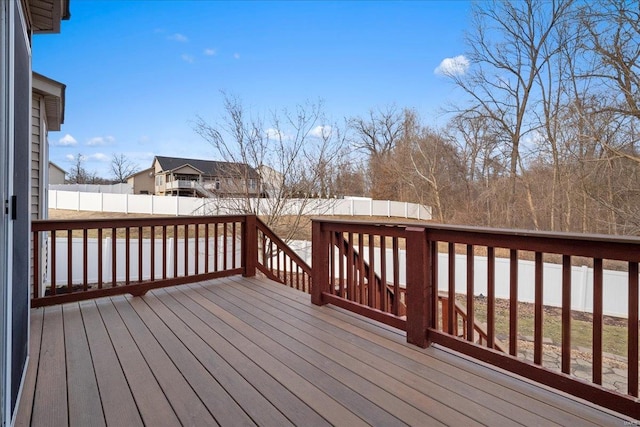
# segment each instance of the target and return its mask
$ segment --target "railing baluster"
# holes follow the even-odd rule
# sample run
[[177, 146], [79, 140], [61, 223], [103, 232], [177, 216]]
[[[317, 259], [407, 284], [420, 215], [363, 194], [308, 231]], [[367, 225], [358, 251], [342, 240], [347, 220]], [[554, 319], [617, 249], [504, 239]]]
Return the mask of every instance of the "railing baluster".
[[210, 225], [211, 224], [207, 223], [204, 228], [205, 233], [204, 236], [204, 240], [205, 252], [204, 256], [205, 274], [210, 272], [209, 271], [209, 229]]
[[163, 279], [167, 279], [167, 264], [168, 260], [167, 247], [167, 226], [163, 224], [162, 229], [162, 244], [163, 272]]
[[388, 312], [388, 296], [387, 283], [386, 276], [387, 278], [386, 265], [386, 238], [383, 234], [380, 237], [380, 277], [381, 281], [380, 286], [380, 309], [384, 312]]
[[593, 272], [594, 272], [593, 305], [593, 380], [594, 384], [602, 385], [602, 345], [603, 311], [603, 269], [602, 258], [595, 258]]
[[[88, 290], [88, 229], [84, 229], [83, 232], [83, 286], [83, 290], [86, 291]], [[35, 258], [34, 261], [35, 263]]]
[[151, 226], [150, 229], [150, 280], [153, 281], [155, 280], [155, 226]]
[[487, 347], [491, 348], [495, 348], [495, 248], [491, 246], [487, 248], [487, 324]]
[[71, 292], [73, 291], [72, 278], [73, 275], [72, 272], [73, 250], [72, 245], [73, 244], [72, 237], [72, 230], [68, 230], [67, 235], [67, 279], [68, 277], [67, 285], [68, 291]]
[[197, 275], [200, 273], [199, 264], [199, 230], [200, 224], [195, 224], [194, 233], [194, 250], [195, 254], [194, 259], [194, 274]]
[[393, 283], [394, 295], [393, 302], [392, 313], [397, 316], [399, 315], [400, 303], [401, 294], [400, 296], [399, 278], [399, 270], [400, 266], [399, 259], [399, 242], [398, 237], [394, 236], [392, 239], [393, 265]]
[[142, 239], [143, 234], [143, 230], [142, 226], [139, 226], [138, 229], [138, 282], [141, 282], [143, 279], [143, 237]]
[[353, 233], [349, 231], [348, 237], [347, 260], [348, 258], [347, 267], [347, 299], [355, 301], [356, 300], [355, 285], [355, 281], [356, 267], [354, 261], [354, 246]]
[[214, 241], [215, 239], [214, 246], [214, 270], [215, 272], [219, 271], [218, 266], [218, 259], [219, 255], [218, 244], [219, 242], [218, 223], [214, 223]]
[[538, 365], [542, 365], [542, 353], [543, 331], [543, 258], [541, 252], [535, 252], [535, 267], [534, 282], [535, 290], [534, 325], [534, 363]]
[[227, 222], [223, 223], [223, 254], [224, 252], [223, 259], [223, 270], [227, 270], [228, 264], [228, 237]]
[[375, 236], [372, 234], [368, 234], [368, 243], [369, 265], [369, 273], [367, 282], [368, 284], [367, 288], [368, 294], [368, 303], [369, 307], [376, 308], [376, 280], [374, 268], [375, 246]]
[[[438, 270], [439, 272], [438, 261], [439, 257], [438, 246], [438, 242], [434, 240], [429, 241], [431, 247], [429, 249], [431, 260], [431, 282], [433, 289], [433, 296], [434, 297], [430, 298], [431, 302], [431, 308], [430, 313], [431, 319], [429, 319], [431, 325], [436, 326], [437, 324], [438, 302], [439, 286], [438, 281], [439, 277]], [[408, 307], [408, 301], [407, 304]]]
[[189, 276], [189, 252], [188, 254], [189, 246], [189, 230], [190, 228], [188, 224], [185, 224], [184, 227], [184, 237], [183, 235], [184, 246], [183, 250], [184, 254], [184, 273], [183, 273], [185, 277]]
[[112, 258], [112, 283], [111, 287], [117, 287], [117, 247], [116, 232], [116, 228], [112, 228], [111, 242], [112, 242], [111, 252]]
[[57, 288], [56, 283], [56, 278], [57, 250], [56, 231], [52, 229], [51, 234], [51, 278], [50, 291], [51, 295], [56, 295]]
[[130, 227], [126, 227], [125, 230], [125, 285], [129, 285], [130, 281]]
[[344, 237], [343, 233], [339, 233], [337, 238], [338, 252], [338, 270], [339, 292], [339, 296], [343, 298], [345, 297], [345, 277], [344, 267], [345, 263], [344, 258]]
[[[638, 361], [639, 353], [638, 340], [639, 342], [639, 332], [638, 328], [639, 320], [639, 269], [638, 262], [629, 262], [628, 283], [629, 281], [628, 311], [629, 315], [628, 320], [628, 336], [627, 361]], [[628, 394], [634, 397], [638, 397], [639, 392], [638, 388], [639, 384], [638, 363], [628, 363]]]
[[455, 244], [452, 242], [448, 242], [448, 293], [446, 302], [447, 306], [447, 317], [446, 332], [450, 334], [455, 334], [456, 315], [455, 310], [455, 298], [456, 294], [455, 289]]
[[466, 262], [467, 260], [467, 279], [466, 312], [466, 323], [465, 327], [466, 333], [466, 341], [475, 342], [475, 331], [474, 327], [475, 325], [474, 308], [475, 304], [474, 295], [475, 295], [474, 284], [475, 263], [474, 256], [474, 246], [469, 244], [467, 247]]
[[174, 224], [173, 229], [173, 263], [174, 269], [173, 276], [174, 278], [178, 277], [178, 241], [179, 243], [178, 236], [178, 226]]
[[563, 255], [562, 260], [562, 345], [561, 371], [569, 375], [571, 367], [571, 257], [567, 255]]
[[232, 255], [231, 262], [232, 268], [236, 268], [236, 239], [237, 235], [236, 230], [236, 223], [235, 220], [232, 224], [232, 241], [231, 239], [232, 247]]
[[98, 289], [102, 289], [103, 285], [103, 228], [98, 228]]
[[518, 256], [518, 251], [515, 249], [510, 249], [510, 260], [509, 267], [510, 275], [509, 284], [510, 288], [509, 293], [510, 291], [509, 318], [509, 353], [513, 356], [517, 356], [518, 346], [518, 303], [519, 305], [518, 296], [518, 265], [519, 261]]
[[359, 232], [358, 237], [358, 265], [359, 269], [358, 273], [359, 295], [359, 303], [364, 304], [366, 300], [365, 288], [364, 283], [365, 278], [364, 269], [364, 249], [363, 234]]
[[40, 298], [40, 286], [41, 282], [40, 273], [40, 246], [39, 237], [40, 235], [38, 231], [33, 231], [32, 236], [33, 276], [32, 298]]

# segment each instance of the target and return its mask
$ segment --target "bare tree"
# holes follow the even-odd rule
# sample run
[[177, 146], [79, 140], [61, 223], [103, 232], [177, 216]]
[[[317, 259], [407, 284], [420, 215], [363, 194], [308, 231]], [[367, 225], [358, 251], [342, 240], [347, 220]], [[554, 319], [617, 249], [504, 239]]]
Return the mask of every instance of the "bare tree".
[[[474, 29], [468, 36], [467, 43], [471, 50], [469, 57], [471, 68], [467, 74], [449, 73], [449, 78], [471, 98], [471, 104], [457, 111], [474, 110], [476, 114], [486, 118], [499, 131], [506, 154], [510, 181], [509, 204], [514, 204], [517, 190], [518, 174], [523, 168], [522, 149], [522, 140], [539, 128], [535, 115], [539, 94], [536, 90], [541, 69], [557, 51], [552, 48], [545, 48], [556, 28], [565, 18], [572, 4], [571, 0], [546, 1], [526, 0], [521, 2], [505, 2], [497, 1], [478, 3], [473, 8]], [[515, 223], [508, 208], [506, 214], [509, 226]], [[530, 215], [536, 216], [535, 207], [530, 205]]]
[[[194, 130], [212, 145], [217, 155], [231, 167], [237, 167], [236, 173], [244, 177], [246, 183], [252, 178], [248, 175], [252, 169], [258, 172], [262, 192], [265, 197], [257, 198], [248, 190], [244, 196], [234, 199], [237, 213], [256, 213], [285, 240], [290, 239], [297, 231], [313, 197], [328, 193], [328, 175], [339, 151], [344, 144], [344, 137], [336, 125], [329, 125], [324, 116], [321, 102], [300, 105], [293, 111], [273, 111], [267, 120], [246, 110], [238, 97], [224, 94], [224, 116], [216, 124], [210, 124], [201, 117], [197, 117]], [[289, 201], [295, 198], [295, 204]]]
[[128, 177], [137, 172], [139, 168], [124, 155], [123, 153], [117, 154], [114, 153], [110, 165], [113, 178], [116, 183], [126, 183]]

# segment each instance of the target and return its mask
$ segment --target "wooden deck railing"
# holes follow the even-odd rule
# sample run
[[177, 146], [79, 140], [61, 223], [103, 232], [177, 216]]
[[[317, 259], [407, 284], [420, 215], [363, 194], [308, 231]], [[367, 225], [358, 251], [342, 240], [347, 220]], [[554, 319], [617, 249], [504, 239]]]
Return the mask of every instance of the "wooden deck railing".
[[311, 289], [311, 267], [299, 256], [258, 218], [256, 218], [257, 242], [258, 246], [257, 251], [257, 268], [264, 274], [271, 279], [293, 288], [309, 293]]
[[[82, 220], [48, 220], [32, 222], [33, 244], [33, 288], [32, 303], [33, 307], [127, 293], [140, 296], [150, 289], [238, 274], [246, 274], [247, 240], [244, 235], [248, 233], [247, 216], [232, 216], [210, 217], [185, 217]], [[41, 252], [40, 241], [50, 246], [47, 257]], [[45, 276], [49, 277], [47, 289], [42, 288]]]
[[[313, 278], [312, 301], [316, 304], [330, 303], [405, 330], [409, 342], [424, 347], [432, 343], [447, 347], [584, 399], [635, 417], [640, 413], [638, 394], [639, 275], [640, 239], [555, 233], [544, 233], [432, 225], [387, 225], [358, 222], [313, 220]], [[605, 263], [623, 266], [627, 276], [628, 317], [624, 334], [627, 341], [627, 393], [623, 394], [603, 387], [603, 345], [604, 325], [603, 300], [607, 285], [602, 278]], [[578, 258], [590, 260], [593, 266], [593, 315], [589, 316], [591, 327], [591, 381], [585, 381], [571, 375], [572, 358], [571, 273], [572, 261]], [[561, 366], [559, 371], [544, 365], [544, 345], [545, 317], [544, 292], [554, 287], [561, 287], [562, 299], [560, 313], [561, 335], [560, 352]], [[496, 281], [496, 253], [505, 254], [509, 262], [508, 313], [506, 317], [508, 346], [501, 343], [497, 338]], [[518, 326], [520, 306], [517, 290], [531, 286], [533, 297], [533, 360], [526, 360], [519, 352], [521, 344]], [[479, 252], [486, 256], [486, 307], [484, 311], [486, 326], [479, 329], [475, 297], [475, 257]], [[557, 283], [544, 283], [544, 259], [556, 257], [562, 266], [562, 279]], [[523, 257], [531, 258], [534, 264], [534, 275], [519, 284], [518, 265]], [[465, 277], [456, 277], [456, 255], [464, 257]], [[446, 254], [446, 271], [439, 271], [440, 252]], [[406, 306], [406, 318], [396, 310], [401, 299]], [[401, 286], [398, 275], [403, 268], [407, 273]], [[379, 276], [386, 279], [391, 285], [381, 287]], [[464, 311], [456, 298], [465, 300]], [[456, 284], [465, 290], [456, 295]], [[400, 296], [393, 305], [390, 295]], [[370, 269], [363, 268], [365, 258]]]
[[259, 270], [271, 279], [309, 293], [311, 286], [311, 268], [261, 221], [253, 215], [242, 216], [137, 218], [133, 219], [66, 220], [32, 221], [33, 245], [33, 282], [32, 306], [35, 307], [125, 293], [140, 295], [151, 289], [238, 274], [253, 276]]

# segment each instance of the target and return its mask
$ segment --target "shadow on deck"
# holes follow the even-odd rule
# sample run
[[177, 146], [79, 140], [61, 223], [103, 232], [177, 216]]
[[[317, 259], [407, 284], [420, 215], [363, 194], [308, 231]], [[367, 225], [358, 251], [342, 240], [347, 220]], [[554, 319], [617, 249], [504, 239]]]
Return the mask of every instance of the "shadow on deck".
[[16, 425], [112, 425], [116, 426], [161, 425], [373, 425], [622, 425], [629, 419], [476, 362], [435, 345], [424, 350], [406, 343], [405, 333], [333, 306], [312, 306], [309, 295], [259, 277], [232, 277], [155, 290], [142, 297], [117, 296], [34, 309], [31, 314], [31, 340], [30, 361]]

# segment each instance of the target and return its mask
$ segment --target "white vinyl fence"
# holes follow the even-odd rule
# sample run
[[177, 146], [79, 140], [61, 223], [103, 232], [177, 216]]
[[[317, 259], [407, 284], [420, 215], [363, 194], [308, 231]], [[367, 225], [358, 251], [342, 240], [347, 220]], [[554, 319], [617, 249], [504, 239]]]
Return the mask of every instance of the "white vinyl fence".
[[115, 184], [50, 184], [48, 190], [80, 192], [91, 193], [105, 193], [128, 194], [133, 194], [133, 185], [126, 183], [119, 183]]
[[[67, 191], [49, 190], [49, 208], [54, 209], [84, 211], [132, 213], [166, 215], [221, 215], [238, 213], [237, 207], [242, 203], [235, 199], [228, 198], [212, 199], [202, 198], [123, 194], [91, 193], [76, 191]], [[382, 201], [367, 199], [288, 199], [283, 214], [297, 214], [301, 212], [305, 215], [377, 216], [420, 219], [427, 220], [431, 219], [431, 208], [419, 204], [391, 201]], [[260, 215], [269, 214], [272, 201], [268, 199], [256, 199], [251, 200], [252, 205]]]
[[[604, 288], [604, 315], [628, 318], [628, 273], [624, 271], [603, 270]], [[593, 269], [586, 266], [573, 266], [571, 276], [571, 310], [593, 313]], [[543, 305], [555, 307], [562, 307], [562, 264], [543, 263]], [[535, 265], [534, 261], [520, 260], [518, 266], [518, 298], [519, 302], [534, 303], [534, 289]], [[495, 258], [495, 293], [497, 299], [509, 299], [510, 260], [506, 258]], [[474, 256], [474, 291], [476, 296], [487, 295], [487, 257]], [[466, 276], [467, 268], [465, 255], [456, 255], [455, 267], [456, 293], [466, 295]], [[448, 254], [440, 252], [438, 263], [438, 290], [448, 290]], [[307, 263], [311, 264], [311, 242], [296, 241], [288, 243]], [[406, 282], [406, 250], [399, 250], [399, 280], [402, 287]], [[388, 249], [386, 255], [386, 267], [387, 281], [393, 282], [393, 251]], [[380, 275], [380, 259], [379, 251], [375, 250], [374, 269]], [[364, 253], [368, 255], [368, 247], [364, 247]], [[336, 258], [338, 253], [336, 248]]]
[[[628, 272], [604, 270], [604, 315], [628, 318]], [[573, 266], [572, 271], [571, 310], [593, 313], [593, 269], [586, 266]], [[562, 265], [544, 262], [543, 272], [544, 294], [544, 305], [561, 308], [562, 294]], [[518, 267], [518, 298], [520, 302], [534, 303], [534, 262], [520, 259]], [[509, 299], [509, 258], [495, 258], [495, 298]], [[474, 290], [476, 295], [487, 295], [487, 257], [474, 256]], [[57, 239], [56, 282], [58, 286], [67, 284], [67, 238]], [[168, 239], [167, 250], [167, 277], [173, 277], [173, 252], [178, 251], [178, 275], [184, 275], [184, 239], [178, 239], [177, 248], [174, 239]], [[98, 239], [88, 239], [88, 281], [96, 284], [98, 277]], [[456, 255], [456, 293], [466, 294], [466, 255]], [[112, 277], [111, 239], [104, 239], [103, 244], [103, 281], [110, 282]], [[116, 239], [117, 281], [125, 281], [125, 239]], [[439, 274], [438, 289], [448, 290], [448, 253], [439, 253]], [[288, 245], [311, 266], [311, 241], [293, 241]], [[130, 281], [138, 281], [138, 263], [137, 240], [131, 240], [130, 245]], [[204, 239], [200, 239], [198, 257], [200, 269], [204, 272], [204, 263], [208, 262], [212, 271], [214, 263], [214, 242], [210, 241], [209, 259], [205, 260]], [[150, 240], [143, 238], [143, 279], [150, 279]], [[162, 242], [155, 239], [155, 277], [162, 277]], [[188, 239], [188, 273], [195, 274], [195, 239]], [[406, 283], [406, 250], [399, 250], [399, 280], [402, 286]], [[82, 283], [83, 263], [72, 263], [72, 284]], [[393, 254], [391, 248], [386, 253], [387, 281], [393, 281]], [[82, 254], [82, 238], [73, 238], [73, 254]], [[45, 286], [51, 283], [50, 270], [46, 266], [42, 269]], [[379, 251], [375, 251], [374, 267], [378, 275], [380, 266]], [[239, 240], [236, 244], [236, 265], [240, 267], [241, 257]], [[232, 258], [232, 243], [228, 242], [228, 259]], [[218, 262], [221, 266], [224, 255], [220, 249]], [[221, 236], [217, 248], [223, 248]], [[50, 249], [50, 239], [45, 248]], [[368, 247], [364, 247], [364, 253], [368, 253]], [[45, 259], [51, 259], [48, 253]]]

